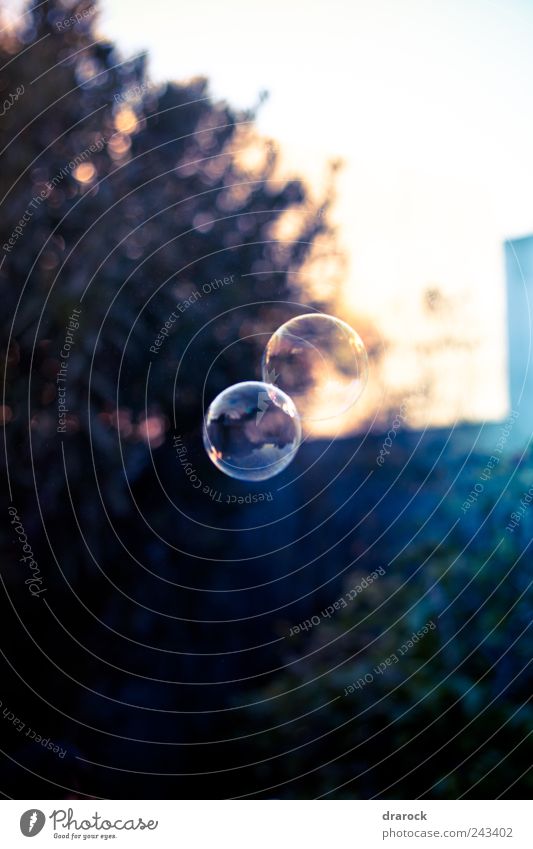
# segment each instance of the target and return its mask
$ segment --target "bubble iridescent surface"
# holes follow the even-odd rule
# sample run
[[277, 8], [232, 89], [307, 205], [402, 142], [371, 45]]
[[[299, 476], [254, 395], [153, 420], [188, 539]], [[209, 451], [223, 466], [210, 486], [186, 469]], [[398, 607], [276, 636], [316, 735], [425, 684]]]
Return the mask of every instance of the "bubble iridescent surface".
[[317, 313], [298, 316], [281, 325], [271, 337], [263, 355], [262, 372], [263, 380], [280, 388], [292, 398], [302, 419], [310, 421], [319, 421], [335, 417], [343, 413], [355, 404], [365, 387], [368, 377], [368, 360], [364, 344], [357, 332], [342, 320], [325, 314]]
[[212, 462], [225, 474], [241, 480], [260, 481], [274, 476], [287, 467], [297, 452], [301, 439], [301, 423], [294, 403], [282, 390], [259, 381], [249, 381], [230, 386], [216, 397], [209, 407], [204, 420], [203, 437], [205, 449]]

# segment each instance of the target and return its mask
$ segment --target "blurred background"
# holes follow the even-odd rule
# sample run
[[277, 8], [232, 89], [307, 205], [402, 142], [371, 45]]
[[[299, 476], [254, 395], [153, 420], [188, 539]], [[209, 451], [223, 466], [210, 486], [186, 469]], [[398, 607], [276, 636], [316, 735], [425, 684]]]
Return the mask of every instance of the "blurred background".
[[[523, 798], [531, 789], [531, 582], [528, 564], [533, 525], [531, 318], [533, 267], [531, 52], [533, 10], [528, 2], [374, 2], [249, 5], [200, 2], [179, 9], [162, 1], [3, 2], [0, 26], [0, 283], [2, 294], [4, 521], [2, 525], [2, 793], [15, 798], [221, 798], [243, 796], [295, 798]], [[358, 329], [369, 353], [370, 379], [361, 401], [346, 414], [310, 427], [294, 463], [280, 476], [258, 484], [225, 478], [207, 459], [200, 439], [204, 409], [217, 393], [239, 380], [259, 379], [262, 350], [282, 321], [314, 309], [334, 314]]]

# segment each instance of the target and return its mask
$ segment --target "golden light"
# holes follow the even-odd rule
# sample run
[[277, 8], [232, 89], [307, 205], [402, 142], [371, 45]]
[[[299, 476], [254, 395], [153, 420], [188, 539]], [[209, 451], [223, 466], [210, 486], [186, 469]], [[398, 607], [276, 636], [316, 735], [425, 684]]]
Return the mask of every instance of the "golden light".
[[131, 141], [128, 135], [120, 132], [114, 135], [108, 142], [108, 148], [113, 159], [123, 157], [131, 147]]
[[74, 174], [75, 179], [79, 182], [83, 184], [89, 183], [94, 177], [96, 173], [95, 167], [90, 163], [82, 163], [75, 169]]
[[136, 131], [138, 122], [134, 111], [130, 108], [126, 106], [121, 108], [117, 113], [115, 119], [115, 127], [119, 133], [124, 133], [131, 134]]
[[167, 427], [167, 422], [163, 416], [154, 414], [146, 417], [143, 421], [138, 424], [136, 429], [138, 437], [149, 444], [153, 448], [159, 447], [164, 441], [164, 434]]
[[[243, 172], [250, 174], [261, 173], [266, 166], [268, 157], [272, 149], [270, 145], [259, 138], [255, 138], [250, 142], [246, 134], [242, 133], [242, 142], [238, 136], [234, 143], [237, 150], [236, 160], [238, 165]], [[244, 149], [239, 149], [239, 143], [249, 142]]]
[[278, 240], [285, 241], [294, 240], [298, 238], [302, 230], [303, 224], [302, 211], [294, 208], [289, 208], [269, 226], [269, 234], [271, 238]]

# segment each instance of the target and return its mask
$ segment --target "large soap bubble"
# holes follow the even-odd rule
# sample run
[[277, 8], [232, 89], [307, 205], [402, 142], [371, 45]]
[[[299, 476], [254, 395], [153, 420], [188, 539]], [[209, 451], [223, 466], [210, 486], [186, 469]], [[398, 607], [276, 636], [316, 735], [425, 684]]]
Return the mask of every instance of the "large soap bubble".
[[211, 404], [204, 419], [203, 438], [205, 448], [212, 462], [227, 475], [241, 480], [258, 481], [272, 477], [287, 467], [297, 452], [301, 439], [301, 423], [293, 401], [279, 388], [257, 381], [248, 381], [231, 386], [219, 394]]
[[368, 360], [364, 344], [356, 331], [343, 321], [330, 315], [317, 313], [298, 316], [281, 325], [271, 337], [264, 352], [262, 367], [263, 380], [280, 388], [292, 398], [302, 419], [320, 421], [338, 416], [355, 404], [365, 387], [368, 377]]

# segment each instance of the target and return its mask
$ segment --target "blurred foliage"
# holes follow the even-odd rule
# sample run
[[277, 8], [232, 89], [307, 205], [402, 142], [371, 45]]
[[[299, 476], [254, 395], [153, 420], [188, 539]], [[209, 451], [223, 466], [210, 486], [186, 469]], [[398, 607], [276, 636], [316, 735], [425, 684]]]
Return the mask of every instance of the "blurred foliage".
[[[5, 418], [8, 432], [8, 454], [16, 449], [18, 461], [10, 467], [11, 484], [22, 507], [33, 487], [30, 447], [40, 496], [49, 516], [62, 510], [66, 496], [61, 454], [57, 451], [57, 375], [67, 323], [74, 307], [82, 310], [68, 369], [68, 465], [70, 493], [86, 517], [94, 516], [93, 536], [98, 532], [94, 488], [88, 484], [87, 467], [94, 462], [111, 516], [128, 512], [122, 463], [131, 474], [148, 458], [147, 444], [158, 447], [175, 416], [181, 434], [199, 425], [202, 411], [202, 379], [213, 361], [208, 387], [210, 397], [235, 380], [257, 377], [265, 336], [295, 311], [287, 302], [306, 299], [302, 266], [321, 259], [333, 235], [327, 221], [328, 200], [312, 201], [301, 180], [281, 178], [277, 145], [256, 135], [253, 111], [237, 112], [210, 97], [205, 79], [155, 86], [147, 79], [145, 55], [124, 61], [113, 45], [95, 37], [94, 4], [49, 1], [34, 4], [16, 31], [4, 29], [0, 38], [0, 99], [23, 87], [24, 93], [0, 121], [0, 244], [7, 245], [0, 271], [3, 340], [9, 340]], [[172, 311], [203, 286], [233, 276], [234, 282], [202, 297], [200, 306], [183, 312], [157, 354], [149, 350]], [[174, 398], [174, 378], [179, 364], [178, 392]], [[229, 338], [239, 343], [224, 350]], [[18, 225], [22, 231], [9, 243]]]
[[[171, 432], [198, 433], [204, 389], [209, 397], [236, 380], [257, 377], [265, 337], [298, 309], [291, 301], [326, 309], [335, 293], [334, 235], [327, 221], [333, 186], [317, 201], [300, 180], [283, 178], [276, 144], [257, 136], [253, 115], [213, 100], [205, 80], [153, 86], [147, 78], [145, 55], [124, 61], [114, 46], [96, 37], [92, 4], [49, 1], [32, 5], [21, 29], [0, 32], [0, 103], [24, 90], [0, 118], [0, 245], [15, 243], [1, 253], [2, 326], [7, 384], [3, 409], [11, 492], [50, 588], [51, 614], [32, 600], [16, 575], [19, 551], [8, 527], [4, 574], [13, 592], [17, 616], [7, 601], [2, 619], [10, 638], [9, 663], [2, 668], [12, 710], [64, 742], [70, 754], [65, 763], [47, 760], [3, 724], [2, 741], [33, 773], [14, 770], [4, 789], [19, 799], [73, 792], [116, 795], [116, 772], [92, 771], [74, 757], [122, 765], [122, 797], [217, 797], [250, 793], [301, 798], [323, 795], [394, 798], [517, 795], [532, 791], [522, 744], [531, 726], [529, 659], [531, 596], [523, 551], [533, 535], [533, 508], [511, 535], [503, 530], [531, 478], [530, 463], [499, 465], [475, 506], [462, 516], [461, 505], [484, 468], [471, 461], [456, 479], [452, 460], [435, 461], [441, 446], [399, 434], [385, 468], [358, 491], [374, 464], [382, 437], [335, 443], [324, 461], [321, 446], [304, 445], [293, 467], [307, 473], [261, 510], [263, 525], [254, 536], [220, 531], [230, 511], [190, 491], [172, 453]], [[395, 565], [340, 612], [303, 635], [287, 638], [288, 624], [310, 616], [388, 560]], [[68, 366], [68, 434], [57, 437], [57, 371], [72, 309], [82, 309]], [[439, 625], [381, 675], [372, 671], [429, 619]], [[150, 350], [170, 314], [206, 284], [210, 291], [181, 313], [156, 353]], [[203, 527], [194, 529], [163, 497], [151, 465], [152, 457], [165, 486]], [[369, 673], [373, 682], [344, 696], [344, 689]], [[442, 309], [437, 293], [428, 294], [428, 314]], [[192, 553], [188, 561], [180, 548], [185, 534]], [[323, 487], [325, 462], [335, 486]], [[258, 522], [240, 509], [238, 521]], [[356, 555], [358, 572], [344, 573]], [[77, 14], [81, 20], [66, 27], [61, 22]], [[156, 738], [153, 748], [131, 743]], [[32, 641], [20, 626], [31, 622]]]
[[[258, 788], [273, 788], [265, 796], [311, 798], [325, 794], [330, 798], [497, 798], [528, 798], [533, 788], [528, 742], [533, 726], [531, 695], [531, 574], [528, 551], [533, 535], [533, 508], [526, 511], [514, 532], [505, 531], [510, 517], [533, 482], [530, 457], [503, 460], [491, 471], [475, 504], [463, 512], [466, 495], [482, 480], [488, 457], [473, 456], [428, 530], [386, 569], [386, 573], [329, 618], [319, 615], [320, 623], [284, 640], [283, 670], [267, 686], [248, 695], [251, 706], [240, 723], [241, 734], [252, 736]], [[424, 486], [425, 496], [448, 490], [454, 478], [441, 468]], [[363, 564], [344, 578], [345, 593], [369, 575]], [[400, 648], [429, 621], [437, 625], [401, 654]], [[238, 789], [245, 794], [253, 791], [249, 780]], [[419, 476], [411, 472], [410, 483]]]

